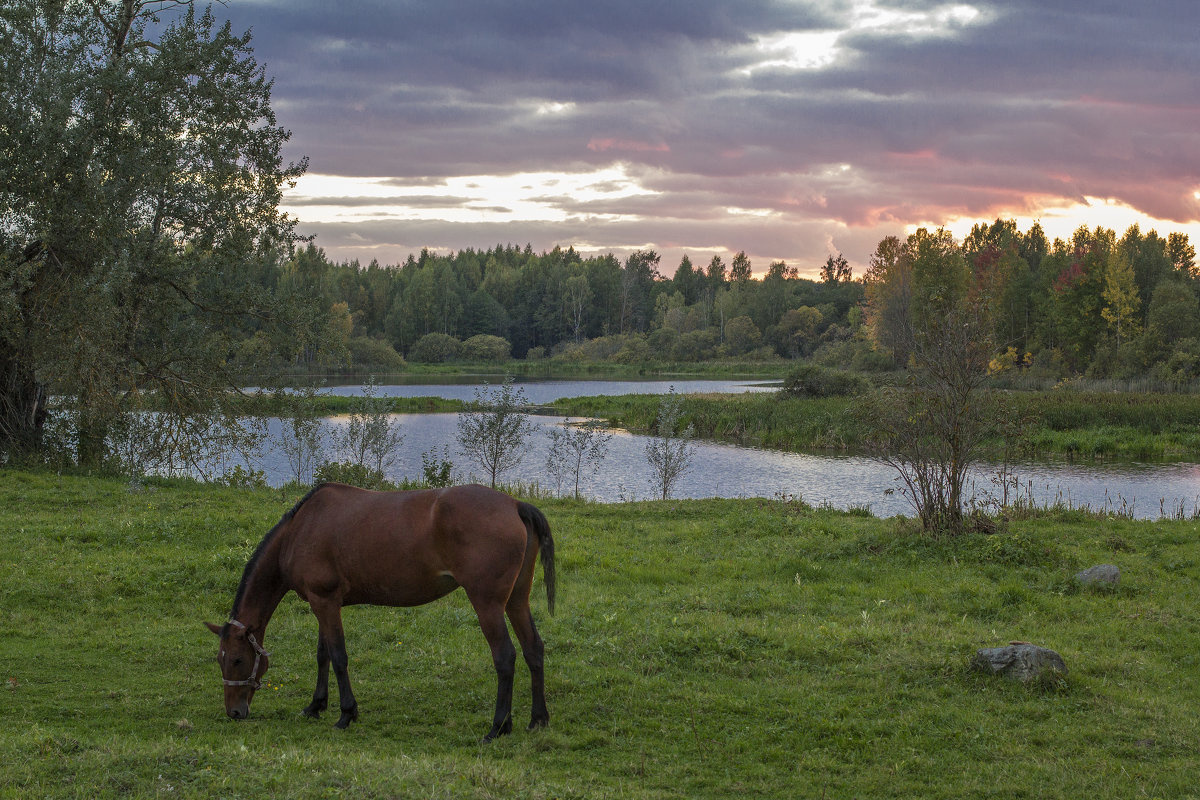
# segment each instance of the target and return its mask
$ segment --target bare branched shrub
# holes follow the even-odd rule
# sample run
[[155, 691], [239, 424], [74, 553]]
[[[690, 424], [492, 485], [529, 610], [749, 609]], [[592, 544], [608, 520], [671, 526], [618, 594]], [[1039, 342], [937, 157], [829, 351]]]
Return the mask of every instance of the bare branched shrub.
[[557, 489], [560, 494], [564, 479], [572, 479], [574, 486], [573, 494], [576, 499], [580, 498], [580, 480], [586, 469], [594, 477], [607, 453], [612, 434], [598, 421], [588, 421], [575, 425], [568, 421], [547, 431], [550, 441], [550, 447], [546, 462], [546, 469], [555, 480]]
[[332, 437], [335, 451], [343, 461], [369, 470], [381, 477], [386, 475], [399, 459], [398, 451], [404, 440], [399, 421], [392, 419], [388, 399], [378, 396], [378, 385], [372, 375], [363, 388], [363, 395], [355, 398], [345, 426], [335, 430]]
[[299, 389], [296, 393], [286, 395], [284, 403], [285, 411], [279, 445], [287, 460], [295, 481], [307, 484], [313, 483], [315, 470], [320, 463], [323, 450], [323, 423], [312, 401], [316, 390], [309, 386]]
[[964, 487], [971, 462], [979, 457], [981, 444], [998, 429], [999, 414], [995, 396], [986, 389], [989, 342], [975, 318], [965, 309], [953, 309], [935, 319], [927, 319], [922, 333], [910, 341], [912, 359], [907, 386], [882, 388], [858, 406], [867, 433], [865, 440], [872, 457], [896, 469], [904, 492], [924, 530], [957, 534], [964, 529]]

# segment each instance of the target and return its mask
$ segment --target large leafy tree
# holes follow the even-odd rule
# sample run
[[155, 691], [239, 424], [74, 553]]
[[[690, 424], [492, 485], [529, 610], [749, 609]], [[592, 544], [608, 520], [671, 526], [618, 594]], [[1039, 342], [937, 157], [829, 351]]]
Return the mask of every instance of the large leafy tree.
[[912, 331], [911, 307], [913, 290], [912, 281], [912, 265], [904, 244], [895, 235], [882, 239], [870, 259], [870, 264], [863, 278], [867, 324], [876, 343], [882, 348], [890, 352], [898, 364], [906, 365], [911, 351]]
[[0, 13], [0, 237], [0, 452], [39, 448], [50, 393], [75, 411], [80, 459], [93, 462], [103, 458], [108, 432], [129, 406], [150, 395], [162, 418], [185, 422], [212, 409], [222, 390], [241, 383], [232, 358], [238, 342], [281, 318], [265, 273], [295, 241], [294, 222], [278, 211], [282, 189], [305, 171], [306, 163], [284, 164], [280, 150], [291, 134], [278, 126], [270, 105], [271, 82], [251, 54], [250, 39], [181, 0], [6, 0]]
[[648, 250], [634, 252], [628, 256], [620, 276], [620, 300], [621, 304], [620, 327], [621, 332], [641, 332], [645, 330], [653, 307], [653, 294], [655, 281], [661, 277], [657, 268], [661, 257], [654, 251]]
[[1117, 347], [1139, 332], [1140, 326], [1140, 317], [1138, 313], [1141, 305], [1133, 269], [1124, 248], [1115, 248], [1110, 252], [1104, 277], [1104, 287], [1102, 293], [1103, 306], [1100, 313], [1115, 334]]
[[1110, 230], [1097, 227], [1094, 231], [1081, 226], [1073, 235], [1066, 265], [1053, 280], [1051, 287], [1053, 305], [1051, 309], [1059, 343], [1071, 364], [1077, 368], [1085, 367], [1094, 354], [1097, 342], [1103, 332], [1101, 310], [1104, 303], [1103, 294], [1109, 256], [1116, 246], [1115, 234]]

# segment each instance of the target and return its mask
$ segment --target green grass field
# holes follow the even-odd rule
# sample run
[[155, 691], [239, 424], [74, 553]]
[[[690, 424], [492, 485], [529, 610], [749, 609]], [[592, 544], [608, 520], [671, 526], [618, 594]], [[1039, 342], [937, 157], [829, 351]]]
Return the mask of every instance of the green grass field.
[[[213, 637], [201, 622], [224, 620], [245, 560], [263, 534], [298, 497], [295, 493], [156, 483], [135, 490], [122, 481], [0, 471], [0, 759], [0, 797], [666, 798], [670, 797], [1195, 798], [1200, 754], [1200, 522], [1143, 523], [1066, 514], [1010, 522], [1004, 533], [945, 542], [921, 538], [901, 521], [812, 509], [777, 499], [614, 504], [538, 501], [555, 529], [559, 572], [558, 614], [547, 618], [539, 571], [533, 611], [546, 641], [550, 729], [528, 734], [529, 674], [518, 661], [515, 708], [519, 732], [489, 745], [478, 744], [489, 723], [496, 685], [487, 648], [462, 592], [421, 609], [351, 608], [345, 613], [351, 672], [362, 716], [347, 732], [334, 730], [335, 712], [315, 722], [301, 718], [315, 679], [315, 619], [298, 598], [285, 598], [267, 635], [273, 665], [245, 723], [225, 719]], [[966, 666], [976, 648], [1028, 640], [1060, 651], [1071, 670], [1065, 680], [1032, 687], [980, 676]], [[1070, 576], [1096, 563], [1116, 563], [1124, 574], [1116, 590], [1079, 589]]]

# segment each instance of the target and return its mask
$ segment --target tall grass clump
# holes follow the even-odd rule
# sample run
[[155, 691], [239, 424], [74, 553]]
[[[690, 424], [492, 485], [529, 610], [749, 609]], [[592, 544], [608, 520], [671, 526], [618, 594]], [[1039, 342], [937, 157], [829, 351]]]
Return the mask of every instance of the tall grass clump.
[[784, 380], [781, 392], [785, 395], [799, 397], [856, 397], [872, 390], [872, 383], [861, 374], [829, 368], [813, 364], [804, 364], [791, 371]]

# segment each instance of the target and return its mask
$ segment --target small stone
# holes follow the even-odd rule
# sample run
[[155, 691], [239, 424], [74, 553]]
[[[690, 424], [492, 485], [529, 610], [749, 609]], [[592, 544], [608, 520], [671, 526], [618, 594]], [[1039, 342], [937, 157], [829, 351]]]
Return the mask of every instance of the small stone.
[[1067, 674], [1068, 670], [1061, 656], [1053, 650], [1028, 643], [1019, 643], [1001, 647], [979, 649], [971, 663], [972, 668], [994, 675], [1001, 675], [1025, 683], [1035, 680], [1047, 673]]
[[1117, 566], [1109, 564], [1102, 564], [1084, 570], [1074, 575], [1077, 581], [1085, 585], [1109, 585], [1114, 586], [1118, 584], [1120, 579], [1120, 571]]

